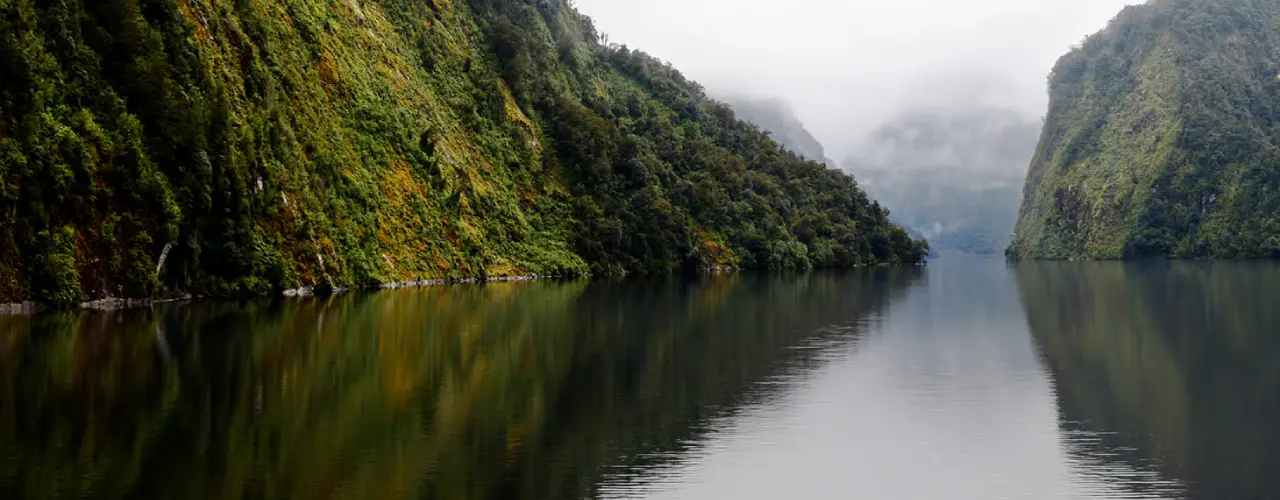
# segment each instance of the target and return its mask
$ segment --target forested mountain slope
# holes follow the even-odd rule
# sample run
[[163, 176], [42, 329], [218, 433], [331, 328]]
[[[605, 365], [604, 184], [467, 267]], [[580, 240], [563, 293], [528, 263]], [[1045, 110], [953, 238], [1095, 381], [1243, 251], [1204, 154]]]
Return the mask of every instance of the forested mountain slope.
[[1050, 107], [1038, 149], [1031, 164], [1018, 226], [1009, 254], [1015, 258], [1138, 258], [1155, 256], [1240, 258], [1245, 257], [1280, 257], [1280, 39], [1280, 2], [1232, 0], [1160, 0], [1127, 8], [1105, 28], [1059, 61], [1050, 78]]
[[0, 295], [0, 302], [30, 299], [63, 303], [107, 296], [147, 297], [185, 292], [220, 295], [261, 293], [303, 285], [357, 285], [431, 278], [536, 273], [663, 271], [683, 266], [806, 267], [918, 261], [926, 249], [892, 224], [848, 176], [785, 151], [669, 66], [640, 52], [602, 44], [590, 21], [560, 0], [0, 0]]

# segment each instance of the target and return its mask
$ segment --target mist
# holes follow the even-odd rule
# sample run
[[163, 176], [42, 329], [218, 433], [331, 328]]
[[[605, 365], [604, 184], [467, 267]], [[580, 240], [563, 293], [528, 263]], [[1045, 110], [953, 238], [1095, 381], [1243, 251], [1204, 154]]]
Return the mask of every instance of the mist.
[[1047, 108], [1046, 77], [1058, 57], [1088, 35], [1102, 29], [1130, 0], [921, 0], [902, 2], [881, 1], [795, 0], [788, 2], [753, 0], [575, 0], [580, 11], [592, 17], [611, 43], [625, 44], [671, 62], [687, 76], [705, 85], [712, 96], [737, 95], [785, 99], [812, 134], [824, 145], [829, 157], [843, 160], [879, 128], [903, 114], [921, 110], [991, 108], [1012, 111], [1037, 120]]

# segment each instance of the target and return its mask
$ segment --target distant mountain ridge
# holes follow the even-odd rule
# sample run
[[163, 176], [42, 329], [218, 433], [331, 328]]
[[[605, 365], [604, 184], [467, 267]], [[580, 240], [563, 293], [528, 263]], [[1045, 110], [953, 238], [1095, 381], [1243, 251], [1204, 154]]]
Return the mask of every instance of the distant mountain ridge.
[[1020, 202], [1024, 168], [1035, 147], [1039, 126], [1037, 121], [1014, 111], [991, 108], [918, 110], [907, 112], [876, 129], [859, 143], [843, 164], [844, 169], [855, 176], [869, 195], [891, 211], [891, 217], [910, 231], [928, 239], [934, 250], [982, 254], [999, 253], [1008, 245]]
[[[854, 146], [841, 168], [853, 174], [872, 200], [890, 210], [892, 219], [903, 226], [914, 237], [927, 239], [935, 251], [986, 254], [1000, 253], [1008, 246], [1019, 206], [1026, 165], [1035, 146], [1040, 124], [1016, 111], [995, 108], [913, 109], [876, 128]], [[738, 118], [761, 128], [782, 146], [809, 159], [820, 158], [830, 166], [838, 163], [825, 157], [825, 149], [807, 129], [784, 99], [755, 99], [740, 97], [723, 98]]]
[[723, 98], [724, 102], [730, 106], [738, 118], [755, 125], [770, 134], [770, 137], [784, 147], [808, 159], [831, 165], [836, 165], [826, 155], [825, 148], [806, 128], [802, 122], [796, 115], [788, 102], [779, 98], [756, 99], [738, 96]]
[[1039, 136], [1039, 123], [1019, 112], [1006, 109], [981, 107], [977, 108], [913, 110], [905, 112], [870, 133], [845, 161], [866, 168], [884, 168], [896, 170], [955, 169], [1021, 179]]

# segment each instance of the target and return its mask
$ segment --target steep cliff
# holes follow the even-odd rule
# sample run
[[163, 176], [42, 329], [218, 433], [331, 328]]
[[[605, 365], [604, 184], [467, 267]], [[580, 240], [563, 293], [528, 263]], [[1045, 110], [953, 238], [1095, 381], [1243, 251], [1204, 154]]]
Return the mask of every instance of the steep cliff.
[[1280, 257], [1280, 9], [1280, 3], [1270, 1], [1160, 0], [1127, 8], [1102, 31], [1090, 37], [1058, 62], [1049, 80], [1050, 107], [1037, 151], [1031, 163], [1019, 220], [1009, 256], [1029, 259], [1181, 257]]
[[651, 271], [710, 265], [787, 268], [919, 261], [923, 248], [890, 223], [849, 177], [785, 151], [661, 61], [623, 47], [602, 45], [592, 23], [562, 0], [0, 0], [0, 284], [0, 302], [30, 299], [63, 303], [107, 296], [144, 297], [188, 292], [219, 295], [253, 294], [305, 285], [356, 285], [431, 278], [536, 273]]

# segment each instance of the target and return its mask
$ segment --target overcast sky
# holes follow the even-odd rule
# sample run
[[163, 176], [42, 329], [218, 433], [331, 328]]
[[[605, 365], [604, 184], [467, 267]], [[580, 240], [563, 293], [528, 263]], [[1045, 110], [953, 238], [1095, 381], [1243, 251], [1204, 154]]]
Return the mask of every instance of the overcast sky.
[[834, 159], [843, 158], [847, 145], [903, 109], [979, 103], [1016, 109], [1035, 117], [1043, 116], [1047, 101], [1044, 81], [1055, 60], [1087, 35], [1102, 29], [1125, 5], [1141, 2], [1132, 0], [574, 0], [580, 11], [592, 17], [611, 42], [627, 44], [670, 62], [689, 77], [705, 85], [712, 94], [728, 92], [785, 98]]

